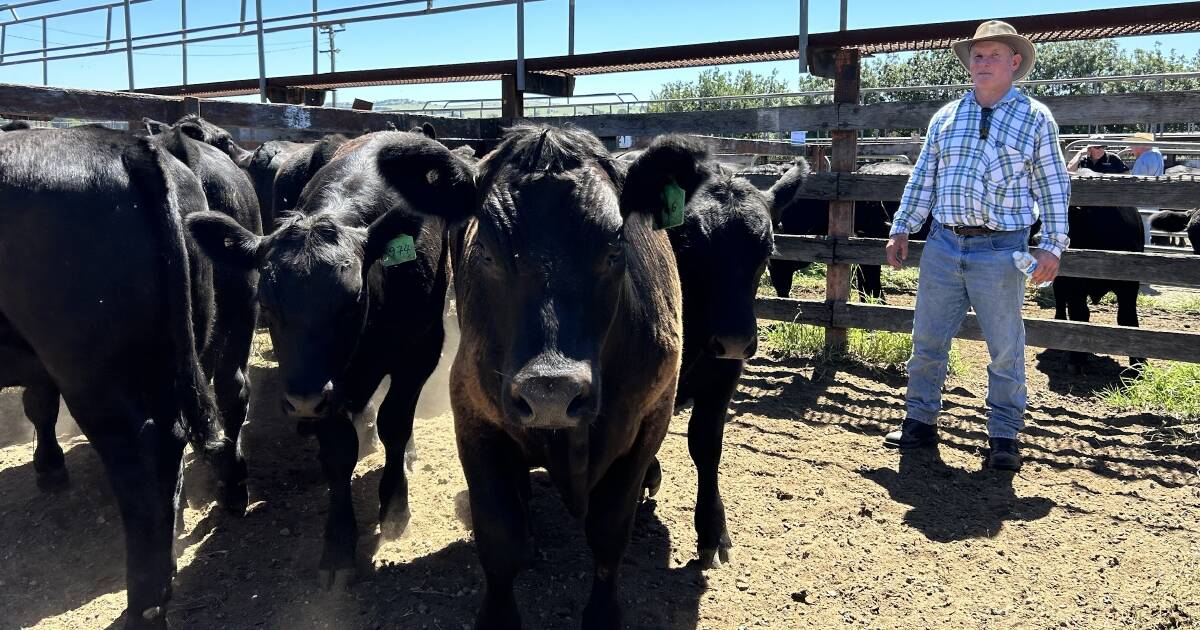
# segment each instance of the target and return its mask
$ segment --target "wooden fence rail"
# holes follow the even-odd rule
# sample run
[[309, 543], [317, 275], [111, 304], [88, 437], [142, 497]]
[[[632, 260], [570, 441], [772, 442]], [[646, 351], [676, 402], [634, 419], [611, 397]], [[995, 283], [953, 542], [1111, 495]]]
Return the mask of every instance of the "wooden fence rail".
[[277, 104], [248, 103], [36, 86], [0, 83], [0, 115], [16, 115], [40, 118], [69, 118], [138, 121], [145, 116], [170, 123], [189, 113], [198, 113], [214, 124], [233, 129], [271, 129], [273, 139], [311, 139], [325, 133], [358, 133], [396, 128], [403, 130], [428, 122], [433, 123], [441, 135], [466, 138], [495, 138], [500, 136], [501, 123], [500, 119], [467, 119], [420, 116], [400, 113], [376, 112]]
[[[1149, 330], [1138, 328], [1057, 320], [1024, 318], [1027, 346], [1086, 352], [1097, 352], [1119, 356], [1132, 356], [1200, 363], [1200, 333]], [[761, 319], [773, 320], [839, 328], [852, 328], [910, 333], [912, 329], [914, 308], [906, 307], [766, 297], [756, 299], [756, 314]], [[984, 340], [975, 315], [968, 315], [955, 337], [961, 339]]]
[[[1060, 271], [1065, 276], [1138, 281], [1153, 284], [1186, 287], [1200, 287], [1200, 257], [1188, 255], [1155, 254], [1078, 249], [1068, 249], [1062, 257]], [[775, 258], [815, 262], [885, 265], [884, 239], [852, 238], [837, 238], [825, 236], [804, 236], [780, 234], [775, 236], [776, 250]], [[923, 249], [923, 241], [911, 241], [905, 266], [914, 268], [918, 265]]]
[[[1117, 176], [1072, 178], [1071, 204], [1095, 206], [1142, 206], [1192, 208], [1200, 205], [1200, 179], [1192, 175], [1169, 177]], [[821, 199], [898, 201], [909, 178], [905, 175], [878, 175], [851, 173], [812, 173], [806, 179], [803, 186], [797, 190], [797, 195], [806, 198]], [[752, 175], [752, 183], [760, 187], [770, 187], [778, 175]]]
[[[922, 129], [945, 101], [907, 101], [869, 104], [826, 104], [687, 112], [632, 114], [610, 114], [538, 118], [530, 121], [556, 124], [573, 123], [601, 136], [635, 135], [639, 136], [675, 133], [726, 134], [799, 130], [814, 131], [892, 129]], [[1075, 125], [1117, 124], [1149, 120], [1160, 122], [1194, 122], [1200, 119], [1200, 99], [1190, 92], [1147, 92], [1139, 93], [1038, 97], [1039, 101], [1048, 106], [1060, 126]]]

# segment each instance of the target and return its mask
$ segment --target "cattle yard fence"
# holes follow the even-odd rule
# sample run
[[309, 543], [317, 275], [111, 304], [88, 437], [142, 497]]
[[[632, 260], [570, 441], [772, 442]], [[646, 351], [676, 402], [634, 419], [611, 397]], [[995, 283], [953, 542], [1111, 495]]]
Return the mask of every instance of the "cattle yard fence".
[[[854, 48], [837, 49], [833, 65], [834, 103], [670, 113], [603, 114], [566, 117], [541, 117], [532, 122], [578, 125], [611, 142], [621, 136], [647, 137], [670, 133], [722, 136], [768, 132], [817, 131], [830, 133], [831, 172], [813, 173], [800, 194], [830, 201], [830, 232], [824, 236], [776, 235], [776, 258], [828, 263], [826, 294], [824, 300], [759, 297], [756, 306], [759, 318], [824, 326], [829, 349], [845, 348], [847, 328], [910, 332], [913, 308], [850, 302], [850, 264], [884, 264], [884, 241], [853, 237], [853, 208], [855, 200], [899, 200], [906, 178], [902, 176], [854, 174], [860, 131], [923, 128], [943, 101], [916, 101], [863, 104], [859, 102], [860, 52]], [[0, 117], [129, 121], [132, 129], [140, 127], [143, 116], [169, 122], [195, 113], [231, 131], [237, 141], [249, 146], [271, 139], [314, 140], [327, 133], [355, 134], [390, 129], [408, 129], [430, 121], [451, 147], [468, 143], [486, 152], [505, 130], [525, 118], [447, 118], [395, 112], [375, 112], [276, 104], [245, 103], [0, 83]], [[1200, 333], [1143, 329], [1057, 320], [1025, 319], [1028, 346], [1200, 363]], [[1190, 92], [1145, 92], [1141, 93], [1073, 95], [1041, 98], [1062, 125], [1124, 124], [1150, 120], [1166, 123], [1200, 122], [1200, 99]], [[1069, 249], [1060, 261], [1063, 275], [1200, 288], [1200, 256]], [[1073, 179], [1071, 204], [1194, 208], [1200, 201], [1200, 179], [1185, 177], [1106, 177]], [[982, 339], [977, 322], [969, 315], [956, 337]], [[921, 243], [910, 246], [909, 265], [920, 260]]]

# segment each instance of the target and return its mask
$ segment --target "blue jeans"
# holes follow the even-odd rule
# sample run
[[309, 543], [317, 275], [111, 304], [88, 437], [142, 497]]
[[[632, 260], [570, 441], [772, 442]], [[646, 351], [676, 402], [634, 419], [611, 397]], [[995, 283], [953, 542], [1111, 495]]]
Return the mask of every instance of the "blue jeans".
[[1012, 252], [1027, 249], [1028, 229], [967, 237], [959, 236], [935, 221], [922, 254], [913, 330], [913, 353], [908, 363], [909, 381], [906, 398], [907, 417], [934, 425], [941, 408], [941, 392], [945, 379], [951, 342], [970, 306], [974, 308], [990, 354], [987, 428], [989, 437], [1015, 439], [1023, 427], [1026, 395], [1024, 349], [1025, 335], [1020, 309], [1023, 302], [1026, 278], [1012, 263]]

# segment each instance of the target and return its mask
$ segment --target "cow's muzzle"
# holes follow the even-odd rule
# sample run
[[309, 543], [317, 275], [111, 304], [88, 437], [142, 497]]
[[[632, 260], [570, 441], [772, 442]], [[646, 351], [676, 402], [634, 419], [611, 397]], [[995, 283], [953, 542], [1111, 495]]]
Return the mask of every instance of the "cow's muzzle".
[[307, 419], [315, 419], [320, 417], [328, 411], [333, 388], [332, 382], [327, 382], [319, 392], [308, 394], [285, 393], [282, 402], [282, 410], [288, 417], [300, 420]]
[[589, 421], [596, 414], [596, 399], [594, 395], [592, 372], [588, 364], [581, 362], [560, 360], [548, 365], [531, 364], [519, 371], [512, 380], [510, 386], [510, 408], [516, 421], [524, 427], [532, 429], [560, 429], [575, 428]]
[[712, 337], [709, 342], [709, 349], [716, 358], [727, 359], [745, 360], [751, 358], [757, 350], [757, 332], [749, 334], [719, 334]]

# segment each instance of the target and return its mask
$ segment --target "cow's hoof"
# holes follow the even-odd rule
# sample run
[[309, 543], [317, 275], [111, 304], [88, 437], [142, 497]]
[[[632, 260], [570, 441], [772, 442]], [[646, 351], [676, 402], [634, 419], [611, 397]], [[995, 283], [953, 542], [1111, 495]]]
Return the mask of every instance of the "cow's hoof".
[[145, 609], [139, 612], [127, 609], [125, 613], [125, 619], [122, 625], [123, 630], [165, 630], [168, 628], [166, 620], [165, 608], [162, 606], [154, 606]]
[[646, 493], [646, 499], [655, 497], [661, 487], [662, 477], [661, 466], [656, 457], [648, 469], [643, 481], [643, 487]]
[[393, 511], [388, 515], [382, 515], [380, 521], [380, 530], [381, 538], [392, 541], [400, 539], [407, 529], [411, 518], [411, 511], [407, 509], [400, 511]]
[[343, 588], [357, 580], [358, 576], [358, 570], [355, 562], [354, 551], [356, 545], [352, 541], [345, 545], [332, 545], [328, 540], [318, 566], [318, 585], [323, 589]]
[[727, 533], [723, 533], [716, 548], [702, 548], [698, 550], [699, 560], [699, 565], [701, 569], [710, 569], [719, 568], [724, 565], [730, 564], [732, 543]]
[[57, 493], [69, 488], [69, 474], [65, 467], [36, 471], [36, 480], [37, 486], [42, 493]]

